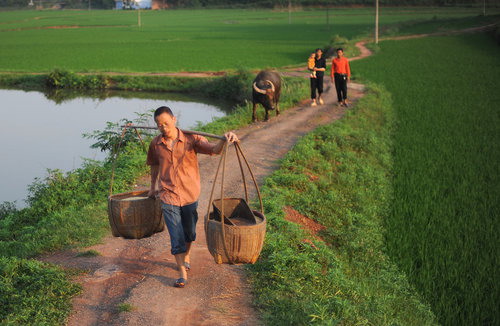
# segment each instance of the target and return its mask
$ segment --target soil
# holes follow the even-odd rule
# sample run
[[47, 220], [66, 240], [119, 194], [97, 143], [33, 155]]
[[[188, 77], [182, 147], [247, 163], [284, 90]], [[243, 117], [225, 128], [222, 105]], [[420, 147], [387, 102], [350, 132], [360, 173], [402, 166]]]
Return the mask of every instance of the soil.
[[302, 229], [306, 231], [314, 237], [319, 240], [323, 241], [324, 240], [317, 234], [326, 228], [326, 227], [304, 215], [300, 213], [291, 207], [285, 206], [283, 209], [285, 213], [285, 219], [296, 224], [300, 225]]
[[[41, 260], [87, 271], [75, 280], [83, 286], [83, 293], [73, 299], [73, 311], [69, 318], [68, 325], [260, 325], [258, 314], [252, 303], [252, 297], [244, 266], [228, 265], [216, 265], [207, 248], [202, 220], [206, 213], [212, 183], [219, 158], [200, 154], [199, 159], [202, 187], [198, 210], [200, 218], [197, 228], [197, 241], [193, 244], [191, 258], [191, 269], [187, 286], [182, 289], [173, 287], [177, 272], [174, 258], [170, 253], [169, 234], [165, 231], [144, 239], [130, 240], [108, 236], [99, 244], [82, 250], [96, 250], [101, 255], [92, 257], [77, 256], [78, 251], [73, 250], [63, 251], [40, 257]], [[291, 148], [300, 137], [319, 126], [340, 118], [346, 109], [336, 105], [336, 93], [329, 80], [325, 79], [324, 105], [311, 107], [307, 101], [272, 118], [267, 122], [257, 122], [236, 131], [241, 141], [241, 146], [260, 185], [265, 177], [279, 166], [278, 162]], [[231, 145], [228, 153], [225, 180], [225, 196], [244, 197], [237, 160]], [[364, 85], [349, 83], [349, 97], [353, 103], [363, 95]], [[124, 302], [131, 304], [134, 309], [129, 312], [119, 312], [118, 305]], [[138, 181], [138, 189], [148, 184], [147, 176]], [[250, 194], [253, 198], [256, 192], [249, 183]], [[301, 76], [308, 77], [305, 72]]]

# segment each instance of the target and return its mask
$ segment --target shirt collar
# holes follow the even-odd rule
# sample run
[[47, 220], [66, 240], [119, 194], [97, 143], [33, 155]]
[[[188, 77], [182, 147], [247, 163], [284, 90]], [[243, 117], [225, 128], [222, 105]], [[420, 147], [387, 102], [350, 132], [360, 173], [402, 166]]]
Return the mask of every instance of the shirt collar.
[[[175, 128], [178, 130], [178, 136], [177, 140], [183, 142], [187, 141], [186, 140], [186, 137], [184, 133], [179, 128]], [[160, 134], [157, 141], [157, 144], [159, 144], [163, 143], [163, 136], [164, 135]]]

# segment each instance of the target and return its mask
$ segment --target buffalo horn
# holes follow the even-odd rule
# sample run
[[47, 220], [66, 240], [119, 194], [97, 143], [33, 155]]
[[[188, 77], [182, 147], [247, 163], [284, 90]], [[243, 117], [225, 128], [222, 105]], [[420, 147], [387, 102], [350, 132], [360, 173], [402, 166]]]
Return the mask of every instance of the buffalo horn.
[[257, 92], [261, 94], [266, 94], [266, 91], [261, 89], [257, 87], [256, 82], [254, 82], [253, 85], [253, 89]]
[[271, 87], [272, 92], [275, 92], [275, 88], [273, 83], [269, 80], [266, 80], [266, 81]]

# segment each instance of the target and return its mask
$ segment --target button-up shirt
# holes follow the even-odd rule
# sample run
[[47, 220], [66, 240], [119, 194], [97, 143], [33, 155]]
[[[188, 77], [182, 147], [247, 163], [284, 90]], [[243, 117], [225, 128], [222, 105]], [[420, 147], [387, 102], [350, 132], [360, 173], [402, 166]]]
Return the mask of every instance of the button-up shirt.
[[179, 206], [184, 206], [193, 203], [198, 200], [200, 192], [200, 177], [197, 157], [197, 153], [208, 154], [213, 154], [214, 145], [210, 144], [205, 137], [191, 134], [185, 134], [178, 128], [178, 138], [173, 142], [171, 147], [167, 146], [167, 141], [160, 135], [156, 137], [151, 141], [147, 157], [147, 164], [152, 166], [159, 165], [159, 177], [160, 191], [159, 196], [163, 203]]
[[350, 77], [351, 75], [349, 63], [347, 58], [343, 57], [339, 58], [335, 57], [332, 61], [331, 77], [332, 76], [333, 78], [334, 73], [342, 74], [346, 74]]

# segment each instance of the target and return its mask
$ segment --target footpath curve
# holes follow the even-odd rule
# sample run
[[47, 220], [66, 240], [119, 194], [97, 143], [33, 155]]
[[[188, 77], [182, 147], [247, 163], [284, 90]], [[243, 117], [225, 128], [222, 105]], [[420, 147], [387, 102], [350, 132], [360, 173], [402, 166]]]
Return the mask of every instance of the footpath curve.
[[[199, 155], [202, 188], [198, 211], [201, 217], [197, 227], [197, 239], [192, 248], [191, 268], [187, 288], [179, 289], [172, 286], [177, 276], [175, 261], [171, 255], [167, 231], [139, 240], [128, 240], [107, 236], [101, 244], [86, 248], [98, 251], [102, 255], [95, 257], [76, 257], [77, 251], [63, 251], [44, 256], [41, 260], [72, 268], [89, 271], [76, 279], [83, 286], [83, 293], [73, 299], [73, 309], [67, 325], [260, 325], [258, 315], [252, 305], [252, 294], [242, 266], [215, 264], [207, 249], [202, 220], [207, 208], [209, 194], [219, 158]], [[327, 77], [325, 81], [324, 105], [310, 108], [308, 99], [267, 122], [258, 122], [237, 130], [244, 151], [260, 185], [265, 177], [278, 167], [278, 160], [286, 154], [300, 137], [321, 125], [341, 118], [346, 109], [336, 106], [336, 93]], [[242, 188], [237, 161], [230, 148], [227, 163], [225, 188], [228, 196], [242, 196]], [[363, 95], [364, 85], [349, 83], [349, 97], [353, 103]], [[119, 313], [118, 305], [125, 302], [134, 306], [131, 312]], [[350, 60], [355, 60], [371, 54], [362, 43], [357, 43], [363, 55]], [[293, 74], [307, 77], [306, 73], [293, 72]]]

